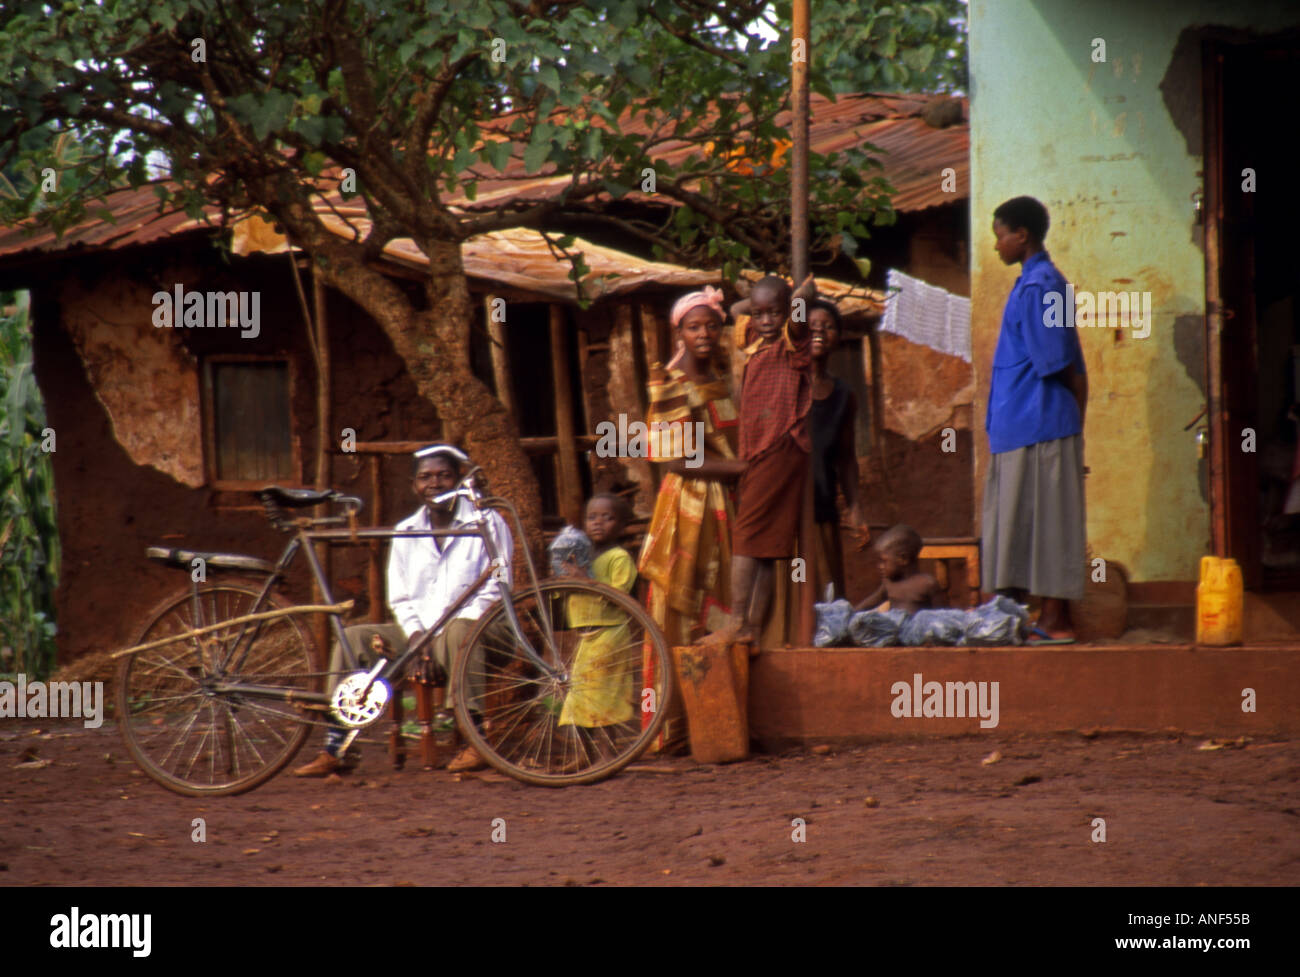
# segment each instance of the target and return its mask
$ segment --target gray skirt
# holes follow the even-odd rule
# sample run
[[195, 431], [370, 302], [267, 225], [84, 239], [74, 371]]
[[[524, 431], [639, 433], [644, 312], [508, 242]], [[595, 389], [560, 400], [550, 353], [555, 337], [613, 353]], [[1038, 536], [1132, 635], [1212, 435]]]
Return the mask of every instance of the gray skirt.
[[983, 499], [981, 554], [982, 589], [1021, 588], [1036, 596], [1078, 600], [1083, 598], [1086, 575], [1086, 529], [1081, 435], [1076, 435], [991, 455]]

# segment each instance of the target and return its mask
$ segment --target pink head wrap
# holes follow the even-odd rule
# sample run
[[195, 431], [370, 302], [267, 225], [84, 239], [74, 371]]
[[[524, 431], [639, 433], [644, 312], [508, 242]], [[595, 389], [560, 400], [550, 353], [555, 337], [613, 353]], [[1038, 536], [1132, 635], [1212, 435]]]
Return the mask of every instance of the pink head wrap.
[[695, 308], [703, 306], [711, 308], [724, 323], [726, 318], [723, 291], [706, 285], [703, 290], [690, 293], [678, 299], [672, 308], [670, 318], [672, 326], [676, 328], [688, 312]]

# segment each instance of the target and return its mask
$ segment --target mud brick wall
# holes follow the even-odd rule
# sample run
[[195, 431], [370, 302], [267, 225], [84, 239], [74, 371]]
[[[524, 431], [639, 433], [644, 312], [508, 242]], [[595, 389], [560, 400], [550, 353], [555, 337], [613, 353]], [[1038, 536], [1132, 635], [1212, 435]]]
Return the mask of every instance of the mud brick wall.
[[[286, 356], [293, 380], [291, 409], [298, 485], [314, 482], [316, 374], [286, 256], [232, 257], [227, 265], [202, 236], [154, 248], [139, 248], [63, 265], [34, 295], [35, 372], [58, 443], [53, 457], [64, 568], [57, 597], [60, 663], [130, 643], [155, 603], [188, 584], [188, 575], [146, 560], [145, 547], [157, 544], [276, 557], [287, 539], [268, 525], [253, 494], [212, 490], [203, 471], [200, 368], [203, 356], [218, 353]], [[436, 437], [440, 429], [435, 412], [420, 396], [385, 336], [346, 299], [330, 294], [328, 313], [334, 379], [332, 395], [333, 427], [354, 427], [358, 441]], [[261, 291], [260, 336], [243, 340], [235, 329], [154, 329], [151, 295], [178, 282], [195, 289]], [[413, 511], [406, 458], [387, 460], [383, 514], [389, 523]], [[364, 550], [334, 548], [336, 597], [364, 597]], [[362, 496], [371, 506], [369, 477], [360, 461], [347, 457], [335, 459], [332, 486]], [[305, 599], [311, 591], [301, 561], [287, 594]]]

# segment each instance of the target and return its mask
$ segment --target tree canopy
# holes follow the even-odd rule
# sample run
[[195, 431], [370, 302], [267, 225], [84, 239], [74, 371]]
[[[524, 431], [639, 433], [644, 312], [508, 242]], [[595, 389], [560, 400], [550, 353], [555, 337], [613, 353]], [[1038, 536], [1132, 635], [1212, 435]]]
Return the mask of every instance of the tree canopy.
[[[478, 233], [511, 227], [554, 228], [570, 216], [609, 222], [678, 259], [720, 266], [727, 277], [746, 266], [782, 267], [787, 257], [789, 169], [780, 160], [787, 134], [774, 120], [789, 96], [790, 0], [609, 0], [595, 9], [576, 0], [105, 0], [56, 4], [13, 0], [0, 13], [0, 169], [20, 175], [0, 214], [9, 221], [32, 213], [58, 229], [97, 212], [95, 199], [113, 187], [153, 183], [161, 206], [180, 206], [196, 217], [209, 204], [232, 216], [262, 211], [311, 256], [318, 274], [374, 315], [410, 364], [418, 385], [442, 415], [484, 444], [503, 438], [499, 407], [468, 370], [468, 328], [472, 317], [458, 245]], [[883, 0], [817, 0], [809, 56], [811, 88], [826, 95], [852, 89], [962, 86], [960, 0], [892, 4]], [[811, 159], [813, 239], [851, 253], [873, 220], [889, 220], [888, 189], [863, 148]], [[431, 260], [422, 308], [368, 264], [387, 242], [409, 236]], [[361, 197], [372, 223], [362, 239], [348, 241], [328, 232], [318, 212], [324, 192]], [[609, 203], [648, 189], [673, 205], [658, 223], [626, 220]], [[541, 174], [559, 177], [554, 193], [522, 200], [508, 192], [479, 197], [482, 184]], [[53, 161], [49, 131], [73, 133], [81, 152]]]
[[[549, 227], [568, 214], [600, 219], [608, 201], [646, 185], [645, 169], [654, 169], [654, 192], [683, 205], [662, 228], [626, 228], [681, 257], [770, 266], [784, 250], [771, 232], [788, 205], [788, 167], [736, 167], [736, 159], [772, 161], [787, 135], [772, 120], [789, 95], [789, 3], [715, 3], [708, 0], [612, 0], [596, 11], [578, 2], [285, 2], [190, 0], [124, 0], [92, 4], [11, 3], [0, 44], [0, 166], [18, 162], [28, 175], [25, 198], [11, 202], [4, 215], [19, 217], [43, 194], [55, 227], [79, 218], [97, 194], [126, 182], [137, 186], [164, 173], [178, 188], [157, 190], [197, 216], [205, 200], [237, 211], [308, 199], [327, 173], [349, 169], [375, 223], [365, 246], [373, 251], [395, 236], [455, 241], [507, 226]], [[943, 56], [961, 42], [955, 1], [911, 4], [849, 1], [816, 3], [810, 55], [810, 85], [821, 92], [963, 83], [962, 59]], [[872, 175], [865, 151], [813, 159], [813, 221], [825, 234], [865, 229], [874, 214], [888, 211], [887, 187]], [[503, 200], [490, 207], [475, 201], [479, 182], [520, 170], [570, 175], [568, 187], [544, 201]], [[74, 131], [86, 152], [59, 176], [62, 193], [43, 193], [39, 174], [51, 163], [42, 129], [51, 124]], [[673, 165], [659, 151], [684, 144], [699, 150]]]

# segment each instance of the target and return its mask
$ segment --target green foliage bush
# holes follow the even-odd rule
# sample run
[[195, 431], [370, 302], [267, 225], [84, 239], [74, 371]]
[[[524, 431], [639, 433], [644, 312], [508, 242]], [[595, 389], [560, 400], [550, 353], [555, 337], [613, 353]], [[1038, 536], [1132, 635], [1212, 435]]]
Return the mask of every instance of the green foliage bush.
[[55, 663], [54, 594], [58, 578], [60, 553], [55, 503], [52, 458], [44, 448], [46, 424], [44, 408], [32, 370], [32, 353], [26, 293], [0, 293], [0, 672], [46, 677]]

